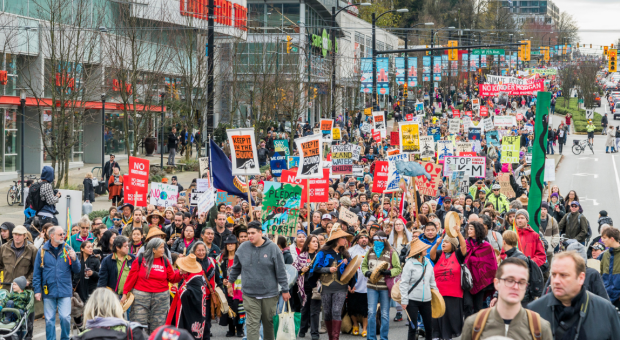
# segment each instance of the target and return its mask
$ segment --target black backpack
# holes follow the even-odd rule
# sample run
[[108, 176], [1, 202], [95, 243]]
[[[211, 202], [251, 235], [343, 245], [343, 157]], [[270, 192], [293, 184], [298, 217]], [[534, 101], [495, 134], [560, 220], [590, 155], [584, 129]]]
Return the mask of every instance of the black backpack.
[[[586, 220], [587, 224], [587, 235], [586, 239], [584, 243], [586, 245], [588, 244], [591, 238], [592, 234], [592, 230], [590, 226], [589, 220], [584, 216], [580, 213], [578, 216], [578, 222], [580, 225], [580, 221], [583, 216]], [[568, 213], [566, 217], [566, 222], [567, 226], [570, 220], [570, 215], [572, 214]]]
[[133, 329], [126, 326], [125, 328], [125, 332], [104, 328], [94, 328], [88, 331], [84, 332], [77, 336], [72, 339], [79, 340], [141, 340], [145, 339], [145, 338], [140, 327]]
[[535, 262], [529, 257], [527, 261], [529, 272], [529, 278], [528, 293], [532, 299], [542, 296], [543, 291], [545, 282], [544, 279], [543, 274], [541, 270]]
[[26, 206], [28, 206], [32, 209], [36, 211], [36, 213], [40, 212], [46, 205], [46, 202], [42, 200], [41, 193], [41, 187], [44, 182], [37, 182], [32, 184], [29, 190], [27, 199], [26, 200]]

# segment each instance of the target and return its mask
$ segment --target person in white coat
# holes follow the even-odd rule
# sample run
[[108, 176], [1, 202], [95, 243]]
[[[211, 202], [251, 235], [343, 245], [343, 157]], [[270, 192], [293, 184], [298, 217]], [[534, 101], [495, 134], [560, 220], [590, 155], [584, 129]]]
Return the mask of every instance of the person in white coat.
[[[357, 281], [354, 287], [349, 289], [349, 294], [347, 300], [347, 309], [353, 325], [352, 334], [358, 336], [367, 337], [368, 316], [367, 299], [367, 288], [368, 278], [364, 276], [360, 266], [357, 272]], [[349, 250], [350, 255], [354, 258], [357, 256], [365, 257], [370, 249], [369, 242], [369, 237], [366, 230], [361, 230], [352, 242], [353, 246]], [[359, 324], [363, 325], [360, 332]]]
[[411, 244], [410, 251], [407, 257], [405, 265], [402, 272], [400, 284], [401, 298], [401, 307], [406, 310], [409, 318], [408, 340], [417, 340], [416, 333], [418, 314], [420, 314], [425, 328], [425, 336], [426, 340], [432, 340], [432, 325], [431, 289], [437, 289], [433, 268], [426, 256], [427, 249], [431, 246], [416, 238]]
[[607, 137], [605, 146], [606, 148], [606, 153], [610, 153], [609, 148], [611, 148], [611, 153], [615, 152], [615, 141], [616, 131], [613, 126], [609, 126], [607, 130]]

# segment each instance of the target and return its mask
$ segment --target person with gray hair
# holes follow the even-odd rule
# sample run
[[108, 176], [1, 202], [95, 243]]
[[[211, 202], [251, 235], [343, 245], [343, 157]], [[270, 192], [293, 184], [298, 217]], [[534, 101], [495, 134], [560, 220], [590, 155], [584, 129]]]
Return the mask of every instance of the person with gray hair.
[[95, 238], [91, 232], [91, 222], [88, 215], [83, 215], [77, 224], [79, 227], [79, 233], [72, 235], [69, 241], [68, 240], [69, 245], [73, 248], [76, 253], [80, 251], [81, 244], [86, 241], [93, 242]]
[[164, 325], [170, 306], [169, 295], [169, 283], [176, 283], [181, 282], [182, 278], [179, 272], [174, 270], [171, 263], [165, 256], [165, 241], [160, 238], [153, 238], [147, 244], [144, 253], [138, 256], [132, 267], [123, 287], [123, 294], [120, 303], [124, 303], [127, 298], [127, 294], [132, 292], [135, 298], [130, 318], [134, 321], [144, 325], [148, 325], [148, 334], [152, 333], [157, 327]]
[[118, 299], [113, 292], [104, 288], [97, 288], [91, 296], [94, 298], [88, 300], [84, 307], [84, 320], [86, 320], [85, 331], [79, 335], [76, 339], [95, 339], [128, 337], [134, 340], [142, 340], [146, 339], [141, 329], [143, 326], [135, 322], [128, 322], [123, 319], [123, 309]]

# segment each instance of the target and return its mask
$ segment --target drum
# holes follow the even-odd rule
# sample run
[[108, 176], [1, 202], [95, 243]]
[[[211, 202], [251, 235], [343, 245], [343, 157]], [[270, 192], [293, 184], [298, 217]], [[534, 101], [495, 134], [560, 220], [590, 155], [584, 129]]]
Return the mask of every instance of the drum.
[[442, 317], [445, 313], [445, 302], [442, 296], [439, 292], [439, 291], [435, 289], [431, 289], [431, 298], [432, 318], [436, 319]]
[[459, 233], [458, 231], [460, 227], [461, 223], [460, 218], [457, 212], [451, 211], [450, 211], [446, 214], [445, 221], [445, 226], [446, 232], [450, 237], [457, 238]]
[[348, 263], [342, 275], [341, 274], [340, 282], [343, 284], [347, 284], [353, 277], [361, 265], [361, 264], [363, 260], [361, 255], [357, 255]]
[[385, 270], [389, 267], [389, 263], [385, 262], [386, 261], [381, 261], [373, 271], [370, 276], [369, 281], [371, 284], [376, 284], [379, 280], [381, 275], [381, 271]]
[[222, 315], [228, 314], [229, 308], [225, 293], [220, 289], [222, 288], [216, 286], [214, 289], [215, 294], [217, 294], [220, 302], [221, 304], [220, 310]]

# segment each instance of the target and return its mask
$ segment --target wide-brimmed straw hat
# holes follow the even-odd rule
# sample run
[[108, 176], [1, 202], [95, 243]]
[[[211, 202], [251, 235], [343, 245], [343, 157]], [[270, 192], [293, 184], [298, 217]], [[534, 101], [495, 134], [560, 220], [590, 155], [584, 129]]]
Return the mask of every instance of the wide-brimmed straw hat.
[[431, 247], [430, 246], [419, 239], [414, 239], [410, 244], [410, 250], [408, 256], [407, 254], [407, 258], [417, 255], [427, 249]]
[[176, 264], [179, 268], [189, 273], [199, 273], [202, 271], [202, 267], [196, 260], [196, 258], [194, 254], [190, 254], [190, 255], [177, 259]]
[[151, 214], [147, 215], [146, 220], [150, 226], [151, 223], [152, 225], [152, 217], [154, 216], [158, 216], [160, 219], [160, 224], [164, 224], [163, 223], [165, 219], [162, 213], [157, 210], [154, 210]]
[[147, 242], [154, 237], [158, 236], [162, 236], [166, 237], [166, 235], [162, 230], [157, 227], [151, 227], [153, 228], [149, 228], [149, 230], [147, 236], [145, 240]]
[[326, 242], [328, 242], [344, 237], [348, 240], [347, 241], [351, 242], [354, 236], [346, 232], [341, 229], [341, 224], [339, 223], [335, 223], [332, 227], [329, 237]]

